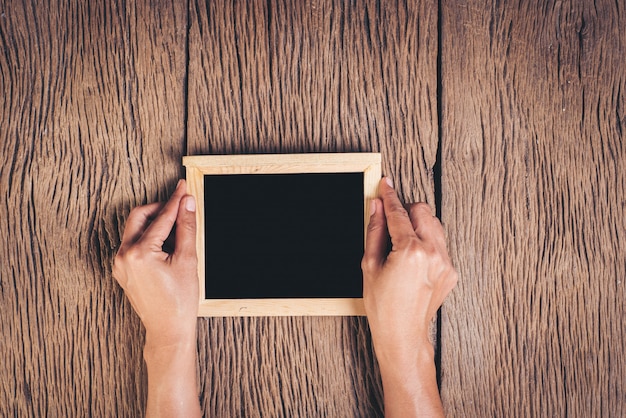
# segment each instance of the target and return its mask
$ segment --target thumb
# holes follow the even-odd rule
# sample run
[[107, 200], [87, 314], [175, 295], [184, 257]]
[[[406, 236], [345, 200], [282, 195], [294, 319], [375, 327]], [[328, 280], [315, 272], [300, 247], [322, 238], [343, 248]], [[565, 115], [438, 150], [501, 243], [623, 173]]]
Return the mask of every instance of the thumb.
[[181, 199], [176, 220], [175, 244], [174, 257], [183, 257], [196, 258], [196, 203], [194, 197], [190, 195], [186, 195]]
[[365, 274], [375, 271], [382, 266], [386, 258], [386, 254], [388, 235], [388, 230], [382, 202], [378, 199], [374, 199], [371, 204], [372, 214], [368, 225], [364, 255], [362, 262], [362, 268]]

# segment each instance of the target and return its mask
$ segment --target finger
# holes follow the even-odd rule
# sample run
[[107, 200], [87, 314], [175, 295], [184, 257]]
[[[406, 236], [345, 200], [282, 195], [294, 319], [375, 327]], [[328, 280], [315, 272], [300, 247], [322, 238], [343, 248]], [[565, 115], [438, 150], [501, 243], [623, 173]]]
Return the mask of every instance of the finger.
[[120, 251], [124, 250], [135, 243], [141, 236], [145, 230], [161, 209], [164, 204], [160, 202], [154, 203], [134, 208], [130, 213], [127, 219], [120, 246]]
[[416, 234], [421, 238], [423, 238], [422, 235], [428, 235], [435, 219], [432, 214], [430, 207], [427, 203], [423, 202], [413, 203], [408, 206], [408, 211], [411, 223]]
[[374, 271], [382, 266], [385, 260], [386, 256], [388, 233], [386, 221], [382, 202], [378, 199], [371, 200], [371, 214], [367, 230], [366, 242], [364, 254], [362, 262], [362, 268], [364, 272]]
[[175, 223], [180, 202], [186, 191], [185, 180], [180, 180], [175, 191], [169, 200], [164, 206], [155, 219], [148, 227], [140, 240], [160, 252], [163, 244], [169, 235]]
[[176, 221], [175, 244], [174, 257], [192, 258], [196, 259], [196, 205], [194, 197], [190, 195], [185, 195], [181, 201], [178, 209], [178, 213]]
[[409, 216], [413, 227], [416, 234], [421, 240], [434, 243], [441, 248], [445, 249], [445, 237], [442, 226], [437, 218], [432, 215], [432, 211], [429, 205], [423, 202], [410, 205], [409, 210]]
[[429, 206], [425, 203], [418, 203], [410, 206], [409, 213], [410, 218], [415, 230], [416, 234], [420, 240], [433, 246], [443, 258], [449, 262], [449, 258], [447, 250], [446, 239], [444, 231], [439, 219], [432, 215], [432, 212]]
[[410, 219], [406, 210], [403, 206], [398, 197], [396, 192], [387, 181], [387, 178], [383, 178], [379, 185], [379, 194], [382, 199], [388, 230], [391, 237], [393, 248], [394, 250], [417, 237], [411, 223]]

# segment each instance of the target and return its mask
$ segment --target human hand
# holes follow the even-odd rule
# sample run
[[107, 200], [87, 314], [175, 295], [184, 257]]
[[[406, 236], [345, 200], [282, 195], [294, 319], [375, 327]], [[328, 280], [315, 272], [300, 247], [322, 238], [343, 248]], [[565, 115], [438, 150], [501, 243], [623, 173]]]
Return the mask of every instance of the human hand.
[[[133, 209], [128, 218], [119, 250], [114, 260], [113, 273], [146, 328], [146, 341], [144, 352], [148, 373], [148, 393], [146, 416], [174, 416], [199, 417], [201, 413], [197, 395], [196, 372], [196, 329], [198, 302], [195, 203], [194, 197], [186, 195], [186, 183], [182, 179], [168, 202], [151, 204]], [[176, 225], [173, 252], [169, 253], [163, 250], [165, 242]]]
[[[407, 213], [387, 178], [379, 183], [380, 199], [373, 199], [362, 266], [364, 277], [364, 302], [376, 354], [380, 367], [385, 395], [385, 413], [386, 417], [399, 416], [444, 416], [437, 388], [434, 351], [429, 339], [429, 325], [443, 301], [456, 284], [457, 274], [451, 264], [446, 248], [444, 230], [426, 203], [411, 204]], [[387, 255], [387, 244], [390, 235], [392, 246], [391, 252]]]
[[[193, 197], [186, 194], [186, 183], [182, 179], [167, 203], [155, 203], [133, 209], [128, 218], [119, 250], [114, 260], [113, 275], [121, 286], [144, 325], [146, 330], [146, 345], [167, 346], [195, 340], [198, 303], [198, 293], [196, 239], [195, 201]], [[170, 254], [163, 250], [163, 246], [175, 225], [174, 251]]]

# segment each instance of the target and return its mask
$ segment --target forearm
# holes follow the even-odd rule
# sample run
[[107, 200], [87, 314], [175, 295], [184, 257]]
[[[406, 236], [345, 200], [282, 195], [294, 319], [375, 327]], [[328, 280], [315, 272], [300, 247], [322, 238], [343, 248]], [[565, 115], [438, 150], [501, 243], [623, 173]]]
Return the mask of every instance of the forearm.
[[434, 361], [434, 350], [428, 342], [422, 349], [416, 351], [414, 355], [408, 356], [397, 353], [390, 353], [380, 349], [380, 356], [377, 352], [383, 385], [385, 405], [385, 418], [404, 417], [444, 417], [443, 410], [438, 390], [436, 378], [436, 371]]
[[200, 409], [196, 379], [196, 367], [197, 359], [195, 334], [193, 338], [189, 338], [174, 345], [160, 346], [151, 341], [150, 336], [146, 336], [146, 345], [144, 349], [144, 356], [148, 371], [148, 397], [146, 413], [146, 417], [200, 417]]

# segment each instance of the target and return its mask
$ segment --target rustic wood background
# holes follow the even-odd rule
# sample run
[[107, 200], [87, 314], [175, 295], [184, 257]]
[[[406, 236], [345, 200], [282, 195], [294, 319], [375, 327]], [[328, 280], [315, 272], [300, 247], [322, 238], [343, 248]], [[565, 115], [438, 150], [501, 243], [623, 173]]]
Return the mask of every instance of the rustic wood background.
[[[460, 283], [442, 309], [437, 340], [442, 397], [449, 416], [626, 416], [625, 241], [626, 237], [626, 6], [614, 0], [485, 2], [477, 0], [255, 2], [251, 1], [42, 1], [0, 0], [0, 193], [5, 203], [0, 206], [0, 416], [140, 416], [144, 410], [146, 382], [141, 324], [111, 276], [110, 267], [130, 207], [168, 197], [181, 173], [181, 156], [188, 154], [381, 151], [385, 173], [393, 177], [405, 201], [425, 200], [435, 206], [446, 227], [453, 260], [460, 273]], [[226, 318], [198, 320], [200, 397], [206, 416], [382, 416], [382, 391], [365, 318]]]

